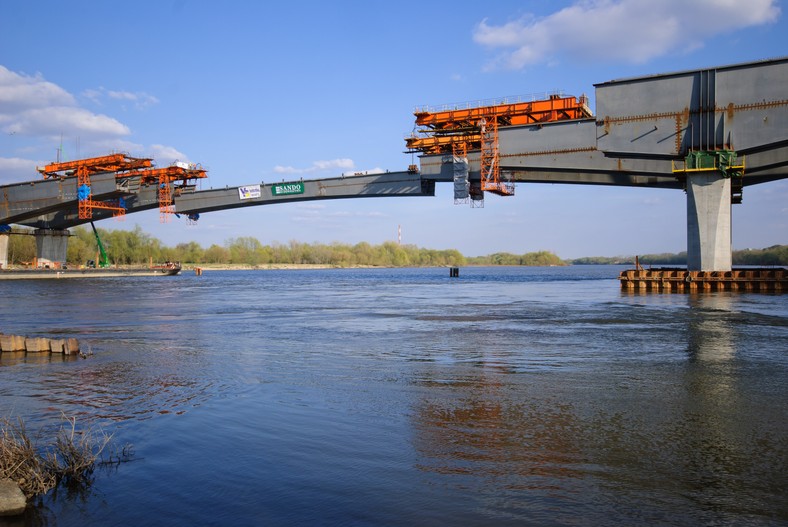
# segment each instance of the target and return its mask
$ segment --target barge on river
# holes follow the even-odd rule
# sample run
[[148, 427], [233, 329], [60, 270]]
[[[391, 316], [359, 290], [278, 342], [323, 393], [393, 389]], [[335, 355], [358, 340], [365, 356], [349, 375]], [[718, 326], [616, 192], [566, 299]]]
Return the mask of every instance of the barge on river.
[[84, 267], [74, 268], [31, 268], [9, 269], [0, 269], [0, 280], [19, 279], [50, 279], [73, 278], [98, 278], [152, 276], [174, 276], [180, 273], [182, 267], [178, 264], [168, 263], [168, 264], [145, 267], [135, 267], [125, 268], [119, 267], [97, 268]]

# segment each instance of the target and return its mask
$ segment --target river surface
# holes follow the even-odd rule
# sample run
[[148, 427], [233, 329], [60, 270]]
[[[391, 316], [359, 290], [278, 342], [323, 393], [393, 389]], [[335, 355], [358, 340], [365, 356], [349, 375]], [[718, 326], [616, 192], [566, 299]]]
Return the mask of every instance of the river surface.
[[13, 525], [176, 525], [466, 525], [788, 525], [788, 295], [712, 293], [702, 294], [630, 294], [619, 291], [617, 266], [579, 266], [562, 268], [461, 268], [459, 278], [450, 278], [448, 269], [249, 271], [190, 273], [171, 278], [0, 281], [0, 331], [30, 336], [77, 337], [87, 358], [0, 355], [0, 410], [3, 416], [24, 418], [29, 430], [45, 430], [60, 423], [62, 414], [112, 434], [115, 445], [133, 444], [133, 458], [112, 468], [98, 468], [93, 485], [83, 492], [53, 491]]

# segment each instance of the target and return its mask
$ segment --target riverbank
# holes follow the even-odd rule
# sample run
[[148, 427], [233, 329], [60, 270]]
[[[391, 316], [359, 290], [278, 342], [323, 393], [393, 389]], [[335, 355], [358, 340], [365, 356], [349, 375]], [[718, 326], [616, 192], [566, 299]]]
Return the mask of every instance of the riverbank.
[[[312, 264], [288, 264], [279, 263], [275, 264], [263, 264], [259, 265], [237, 264], [183, 264], [182, 269], [186, 271], [191, 271], [198, 268], [204, 271], [265, 270], [311, 270], [334, 269], [439, 269], [462, 267], [468, 268], [491, 267], [490, 265], [470, 264], [461, 266], [453, 265], [423, 265], [401, 266], [352, 265]], [[564, 267], [554, 265], [534, 266], [501, 264], [492, 267], [506, 268], [515, 267]]]
[[309, 270], [332, 269], [349, 269], [372, 268], [381, 268], [377, 266], [344, 266], [325, 264], [263, 264], [259, 265], [237, 264], [186, 264], [182, 266], [183, 270], [194, 270], [198, 268], [204, 271], [237, 271], [260, 270]]

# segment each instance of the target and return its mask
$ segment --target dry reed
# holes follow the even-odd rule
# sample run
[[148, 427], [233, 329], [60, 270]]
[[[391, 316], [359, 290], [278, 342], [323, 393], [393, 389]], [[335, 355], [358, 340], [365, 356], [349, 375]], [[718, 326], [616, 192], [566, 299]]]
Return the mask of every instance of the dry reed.
[[21, 418], [14, 422], [6, 418], [0, 418], [0, 478], [8, 478], [17, 483], [24, 494], [29, 498], [36, 495], [43, 495], [62, 482], [68, 485], [89, 485], [94, 468], [102, 453], [110, 443], [112, 438], [103, 432], [90, 429], [84, 430], [77, 430], [75, 418], [63, 417], [68, 426], [62, 426], [54, 436], [54, 444], [40, 448], [32, 439]]

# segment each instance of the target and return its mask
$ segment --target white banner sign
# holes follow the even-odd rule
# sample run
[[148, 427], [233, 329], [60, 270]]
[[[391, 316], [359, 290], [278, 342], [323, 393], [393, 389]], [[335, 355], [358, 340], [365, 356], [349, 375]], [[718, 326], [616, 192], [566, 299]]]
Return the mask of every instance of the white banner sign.
[[261, 194], [261, 189], [260, 185], [252, 185], [248, 186], [244, 186], [238, 187], [239, 195], [240, 200], [260, 198]]

